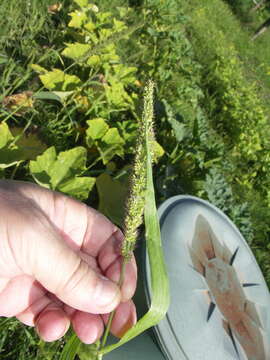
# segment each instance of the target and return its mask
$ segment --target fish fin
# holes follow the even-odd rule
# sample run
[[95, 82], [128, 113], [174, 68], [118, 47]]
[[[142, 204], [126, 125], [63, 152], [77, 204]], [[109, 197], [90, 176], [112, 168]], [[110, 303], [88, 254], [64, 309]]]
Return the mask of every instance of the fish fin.
[[214, 310], [215, 310], [216, 304], [211, 301], [209, 305], [207, 316], [207, 322], [209, 321], [212, 315]]
[[228, 330], [229, 323], [223, 319], [222, 322], [223, 328], [227, 334], [228, 336], [229, 334], [229, 328]]
[[204, 264], [209, 260], [216, 257], [213, 244], [212, 239], [209, 233], [211, 231], [211, 227], [207, 221], [202, 215], [198, 215], [196, 219], [195, 226], [195, 230], [194, 235], [192, 241], [192, 248], [201, 262]]
[[224, 320], [223, 321], [223, 327], [225, 331], [230, 338], [232, 342], [234, 348], [237, 355], [238, 359], [240, 359], [239, 352], [237, 347], [236, 342], [233, 335], [231, 328], [228, 322]]
[[242, 286], [245, 287], [259, 286], [261, 284], [255, 283], [243, 283]]
[[222, 257], [223, 261], [227, 264], [229, 264], [232, 257], [232, 253], [231, 252], [227, 246], [225, 242], [223, 245], [223, 253]]
[[233, 344], [235, 350], [237, 355], [238, 359], [240, 359], [239, 352], [234, 338], [230, 325], [228, 325], [229, 335]]
[[189, 254], [192, 261], [192, 263], [191, 267], [203, 276], [205, 276], [205, 268], [196, 255], [196, 254], [193, 249], [189, 246], [188, 245], [189, 250]]
[[239, 247], [237, 247], [232, 256], [229, 263], [231, 265], [233, 265], [233, 263], [235, 259], [239, 249]]

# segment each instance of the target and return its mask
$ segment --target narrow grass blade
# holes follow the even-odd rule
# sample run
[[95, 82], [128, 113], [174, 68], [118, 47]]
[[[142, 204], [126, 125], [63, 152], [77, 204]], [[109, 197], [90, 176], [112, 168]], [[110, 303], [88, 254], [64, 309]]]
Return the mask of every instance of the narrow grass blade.
[[[165, 315], [168, 309], [170, 300], [169, 291], [169, 284], [168, 280], [163, 256], [160, 232], [159, 223], [156, 208], [154, 188], [153, 184], [152, 165], [150, 143], [151, 139], [149, 126], [152, 122], [152, 120], [143, 119], [146, 123], [145, 140], [145, 144], [147, 152], [147, 182], [145, 212], [144, 212], [146, 235], [147, 250], [149, 259], [151, 275], [152, 302], [148, 312], [122, 337], [120, 341], [115, 344], [106, 347], [100, 350], [100, 354], [105, 354], [117, 348], [140, 334], [147, 329], [157, 324]], [[153, 109], [149, 109], [152, 111], [145, 111], [146, 116], [153, 117]]]
[[[151, 275], [151, 284], [152, 302], [149, 310], [117, 343], [107, 346], [99, 350], [97, 358], [101, 359], [103, 355], [119, 347], [140, 334], [149, 328], [157, 324], [165, 315], [168, 309], [170, 300], [169, 291], [169, 285], [162, 249], [161, 237], [160, 233], [159, 222], [156, 208], [152, 169], [152, 158], [151, 145], [153, 142], [153, 132], [152, 128], [153, 112], [153, 83], [150, 82], [146, 91], [146, 95], [143, 121], [145, 125], [144, 136], [144, 144], [146, 151], [146, 160], [145, 164], [147, 177], [146, 182], [145, 205], [144, 215], [146, 232], [145, 234]], [[60, 360], [73, 360], [79, 347], [79, 341], [74, 334], [65, 347]]]
[[79, 349], [81, 342], [78, 337], [74, 334], [69, 338], [69, 339], [65, 346], [64, 347], [63, 352], [62, 350], [60, 358], [59, 360], [73, 360], [75, 357]]

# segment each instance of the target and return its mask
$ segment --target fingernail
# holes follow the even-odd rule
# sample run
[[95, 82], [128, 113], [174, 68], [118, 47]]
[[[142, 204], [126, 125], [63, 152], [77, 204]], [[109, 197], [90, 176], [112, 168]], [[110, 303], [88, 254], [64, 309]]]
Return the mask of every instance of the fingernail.
[[63, 332], [60, 337], [61, 338], [66, 334], [70, 326], [70, 321], [66, 321], [66, 324]]
[[130, 313], [127, 319], [122, 326], [118, 331], [114, 333], [115, 336], [119, 338], [123, 337], [124, 334], [131, 328], [136, 324], [137, 320], [136, 310], [134, 311], [133, 312], [134, 306], [134, 305], [129, 304], [131, 305], [128, 310], [129, 310]]

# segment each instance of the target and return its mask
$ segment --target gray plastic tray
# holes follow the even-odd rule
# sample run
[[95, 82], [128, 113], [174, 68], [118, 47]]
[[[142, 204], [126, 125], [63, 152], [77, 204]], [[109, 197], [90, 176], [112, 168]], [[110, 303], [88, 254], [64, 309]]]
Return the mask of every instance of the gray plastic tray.
[[[171, 299], [171, 304], [167, 315], [154, 329], [161, 348], [166, 358], [170, 360], [209, 360], [213, 359], [230, 360], [265, 360], [270, 359], [269, 343], [270, 335], [270, 296], [266, 283], [254, 257], [248, 245], [236, 227], [224, 213], [214, 206], [207, 202], [191, 196], [176, 196], [169, 199], [162, 204], [158, 211], [160, 222], [162, 240], [170, 283]], [[145, 261], [146, 273], [146, 291], [149, 304], [151, 299], [150, 276], [149, 266], [147, 256]], [[142, 358], [149, 359], [149, 354]]]

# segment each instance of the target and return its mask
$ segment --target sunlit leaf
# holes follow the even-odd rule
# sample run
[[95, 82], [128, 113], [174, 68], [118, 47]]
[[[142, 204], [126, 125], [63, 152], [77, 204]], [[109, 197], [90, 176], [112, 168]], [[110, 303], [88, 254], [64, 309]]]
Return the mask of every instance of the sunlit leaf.
[[95, 178], [80, 176], [85, 169], [86, 161], [86, 149], [82, 147], [78, 147], [65, 151], [61, 152], [57, 155], [54, 147], [50, 147], [41, 155], [37, 157], [35, 161], [30, 161], [30, 171], [36, 182], [45, 187], [60, 191], [83, 200], [85, 200], [95, 183]]
[[2, 122], [1, 124], [0, 122], [0, 169], [4, 169], [14, 165], [20, 162], [21, 160], [20, 153], [15, 145], [12, 145], [14, 138], [7, 124]]
[[113, 20], [114, 29], [117, 31], [122, 31], [127, 28], [127, 27], [123, 21], [120, 21], [115, 18]]
[[96, 25], [91, 21], [87, 22], [85, 25], [84, 23], [84, 28], [90, 32], [91, 32], [96, 29]]
[[0, 123], [0, 169], [4, 169], [19, 163], [23, 161], [33, 159], [45, 149], [46, 145], [41, 142], [36, 134], [25, 134], [23, 128], [14, 127], [9, 129], [8, 125], [5, 123]]
[[35, 161], [34, 160], [30, 161], [29, 167], [31, 173], [35, 180], [39, 185], [47, 187], [47, 188], [51, 187], [50, 184], [50, 170], [54, 163], [55, 163], [57, 156], [56, 152], [54, 147], [53, 146], [49, 148], [41, 155], [37, 157]]
[[69, 27], [77, 28], [81, 28], [84, 22], [87, 21], [87, 16], [85, 12], [76, 10], [76, 11], [69, 13], [69, 14], [71, 17], [71, 19], [69, 23], [68, 24]]
[[90, 8], [93, 12], [98, 13], [99, 12], [99, 8], [94, 4], [92, 4], [87, 7]]
[[101, 58], [104, 63], [105, 66], [107, 61], [109, 63], [120, 61], [118, 60], [120, 59], [119, 57], [116, 53], [116, 48], [114, 43], [110, 43], [112, 44], [109, 44], [102, 49], [102, 53]]
[[114, 32], [112, 29], [106, 28], [101, 28], [103, 29], [100, 29], [99, 33], [101, 41], [102, 40], [104, 40], [110, 37]]
[[98, 149], [101, 155], [104, 164], [106, 164], [116, 155], [123, 157], [124, 155], [124, 148], [123, 150], [124, 141], [122, 137], [120, 135], [118, 129], [114, 128], [110, 128], [98, 143]]
[[105, 87], [105, 91], [108, 102], [112, 106], [118, 108], [123, 108], [130, 107], [130, 104], [132, 104], [132, 100], [126, 91], [122, 82], [121, 82], [115, 77], [111, 76], [107, 79], [109, 82], [109, 86], [108, 83]]
[[40, 79], [44, 86], [49, 89], [53, 89], [57, 87], [61, 87], [64, 81], [65, 77], [65, 73], [59, 69], [55, 69], [52, 71], [48, 71], [46, 74], [40, 75]]
[[122, 64], [116, 64], [112, 67], [115, 74], [115, 77], [125, 85], [129, 85], [130, 83], [134, 83], [136, 80], [135, 73], [136, 75], [137, 69], [136, 67], [128, 67]]
[[123, 139], [120, 135], [118, 130], [115, 128], [110, 128], [102, 138], [102, 141], [107, 144], [109, 145], [113, 144], [117, 144], [122, 145], [124, 144], [124, 140]]
[[104, 23], [108, 21], [110, 21], [111, 17], [112, 17], [112, 13], [110, 12], [101, 12], [97, 14], [96, 15], [96, 16], [98, 20], [100, 23]]
[[33, 70], [39, 74], [41, 74], [42, 75], [47, 73], [48, 71], [48, 70], [37, 64], [31, 64], [30, 66]]
[[158, 161], [159, 158], [163, 156], [165, 152], [162, 146], [156, 141], [155, 140], [152, 144], [153, 154], [153, 159], [155, 162]]
[[62, 152], [58, 155], [57, 160], [51, 167], [49, 171], [51, 178], [51, 182], [53, 189], [56, 189], [58, 185], [66, 179], [72, 178], [76, 174], [80, 173], [84, 169], [86, 162], [86, 149], [82, 147], [75, 147], [75, 148]]
[[89, 57], [87, 61], [87, 63], [89, 66], [93, 66], [93, 67], [101, 64], [101, 60], [100, 56], [96, 55], [93, 55]]
[[53, 91], [52, 94], [56, 96], [60, 99], [61, 102], [64, 102], [68, 97], [74, 93], [74, 91]]
[[89, 126], [86, 132], [87, 137], [86, 139], [86, 141], [89, 136], [92, 140], [96, 140], [101, 138], [106, 134], [109, 129], [109, 127], [108, 125], [103, 118], [96, 118], [87, 121], [88, 126]]
[[43, 75], [40, 75], [40, 79], [45, 87], [48, 89], [58, 91], [70, 91], [74, 90], [81, 84], [81, 80], [76, 76], [67, 74], [62, 71], [58, 69], [53, 69], [53, 71], [50, 71]]
[[76, 61], [77, 60], [82, 59], [82, 58], [91, 48], [91, 46], [87, 44], [75, 43], [71, 43], [73, 44], [66, 44], [65, 43], [66, 47], [62, 52], [62, 56], [63, 55]]
[[62, 183], [58, 186], [58, 190], [64, 193], [66, 193], [77, 198], [78, 199], [85, 200], [88, 196], [89, 193], [92, 189], [95, 183], [96, 179], [92, 177], [75, 177], [68, 180], [66, 182]]

